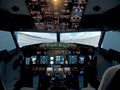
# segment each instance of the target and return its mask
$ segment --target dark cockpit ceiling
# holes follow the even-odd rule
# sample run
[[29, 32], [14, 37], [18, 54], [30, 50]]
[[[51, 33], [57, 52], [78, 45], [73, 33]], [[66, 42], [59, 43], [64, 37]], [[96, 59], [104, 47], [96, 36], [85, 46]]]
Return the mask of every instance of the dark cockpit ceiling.
[[0, 29], [8, 31], [27, 31], [46, 32], [58, 32], [56, 33], [62, 32], [66, 32], [93, 31], [99, 31], [118, 30], [120, 27], [120, 17], [119, 19], [120, 14], [117, 12], [120, 12], [120, 1], [118, 0], [93, 0], [19, 0], [15, 1], [7, 0], [1, 0], [0, 3], [0, 13], [1, 11], [0, 18]]

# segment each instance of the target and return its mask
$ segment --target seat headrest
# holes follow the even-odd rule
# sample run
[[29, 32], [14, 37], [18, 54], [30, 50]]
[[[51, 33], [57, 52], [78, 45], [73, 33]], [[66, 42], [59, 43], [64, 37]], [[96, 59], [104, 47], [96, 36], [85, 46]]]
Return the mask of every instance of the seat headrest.
[[[115, 65], [117, 66], [113, 66], [107, 69], [104, 74], [103, 73], [102, 79], [98, 88], [98, 90], [116, 90], [120, 90], [119, 83], [120, 83], [120, 65]], [[119, 88], [119, 89], [118, 89], [118, 88]]]

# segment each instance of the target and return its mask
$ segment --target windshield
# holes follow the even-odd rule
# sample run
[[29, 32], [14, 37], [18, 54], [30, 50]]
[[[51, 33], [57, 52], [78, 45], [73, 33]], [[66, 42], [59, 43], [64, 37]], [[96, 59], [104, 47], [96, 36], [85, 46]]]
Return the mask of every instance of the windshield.
[[62, 33], [60, 34], [60, 38], [61, 42], [65, 42], [74, 43], [78, 43], [82, 44], [91, 45], [97, 47], [98, 45], [99, 40], [100, 38], [101, 32], [99, 31], [97, 32], [78, 32], [66, 33]]
[[[60, 42], [75, 43], [90, 45], [97, 47], [98, 45], [99, 40], [100, 38], [101, 32], [99, 31], [95, 32], [78, 32], [64, 33], [60, 33]], [[36, 32], [16, 32], [17, 39], [20, 47], [28, 45], [36, 44], [41, 43], [46, 43], [57, 42], [57, 37], [56, 33], [42, 33], [38, 32], [40, 33]]]
[[17, 41], [18, 41], [20, 47], [28, 45], [36, 44], [41, 43], [55, 42], [57, 42], [56, 35], [56, 33], [45, 33], [31, 32], [16, 32]]

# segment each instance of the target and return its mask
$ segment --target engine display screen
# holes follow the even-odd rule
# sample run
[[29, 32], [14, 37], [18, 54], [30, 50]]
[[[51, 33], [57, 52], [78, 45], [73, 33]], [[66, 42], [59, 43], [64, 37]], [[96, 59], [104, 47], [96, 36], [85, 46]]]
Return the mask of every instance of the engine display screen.
[[65, 59], [64, 56], [65, 55], [58, 55], [56, 56], [55, 57], [55, 64], [64, 64]]

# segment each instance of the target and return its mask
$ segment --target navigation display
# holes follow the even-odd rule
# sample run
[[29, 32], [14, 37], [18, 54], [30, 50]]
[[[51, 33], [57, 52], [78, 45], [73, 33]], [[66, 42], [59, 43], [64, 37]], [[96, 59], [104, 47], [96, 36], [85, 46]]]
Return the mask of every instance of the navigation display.
[[48, 56], [40, 56], [40, 64], [48, 64]]
[[64, 56], [65, 55], [58, 55], [56, 56], [55, 57], [55, 64], [64, 64], [65, 59]]
[[69, 64], [77, 64], [77, 55], [69, 55], [68, 58]]

